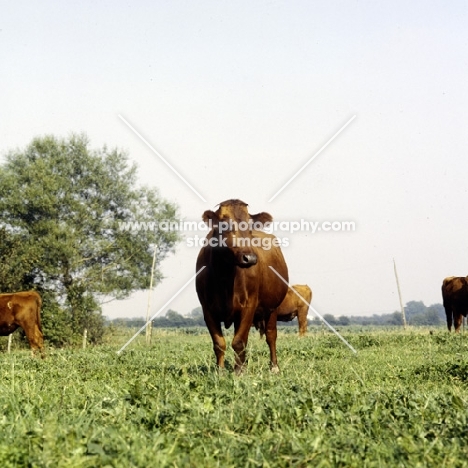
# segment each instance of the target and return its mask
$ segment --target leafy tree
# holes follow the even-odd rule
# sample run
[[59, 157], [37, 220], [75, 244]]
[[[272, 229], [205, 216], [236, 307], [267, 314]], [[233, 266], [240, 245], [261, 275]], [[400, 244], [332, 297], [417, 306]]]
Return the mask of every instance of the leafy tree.
[[190, 317], [194, 318], [203, 317], [203, 312], [202, 307], [198, 306], [191, 311], [190, 316]]
[[330, 324], [331, 325], [335, 325], [337, 324], [337, 320], [335, 319], [334, 315], [330, 314], [326, 314], [324, 315], [323, 316], [324, 320]]
[[434, 304], [427, 308], [422, 301], [411, 301], [406, 304], [405, 311], [406, 314], [409, 319], [409, 323], [414, 325], [429, 326], [431, 325], [436, 326], [441, 324], [442, 320], [445, 320], [445, 313], [442, 304]]
[[350, 325], [350, 318], [346, 316], [343, 315], [339, 317], [337, 323], [338, 325], [345, 326]]
[[172, 324], [172, 326], [180, 327], [181, 326], [185, 326], [189, 321], [177, 312], [170, 309], [169, 309], [166, 314], [165, 316], [168, 321]]
[[388, 321], [387, 319], [388, 324], [393, 325], [403, 325], [403, 318], [401, 312], [397, 311], [395, 311], [390, 315]]
[[422, 301], [409, 301], [404, 308], [405, 312], [405, 316], [410, 323], [414, 317], [418, 315], [423, 314], [426, 312], [426, 307]]
[[34, 265], [38, 260], [38, 256], [32, 245], [30, 245], [26, 237], [18, 234], [12, 234], [3, 227], [0, 227], [0, 287], [2, 291], [13, 291], [29, 287], [32, 281], [32, 272]]
[[426, 309], [424, 313], [413, 316], [413, 324], [418, 325], [436, 325], [434, 326], [440, 325], [441, 321], [438, 312], [435, 308], [429, 308]]
[[42, 329], [45, 337], [50, 345], [58, 347], [73, 344], [73, 329], [67, 309], [62, 308], [54, 294], [48, 291], [41, 291], [41, 295], [43, 302], [41, 315]]
[[426, 321], [427, 325], [436, 325], [434, 326], [440, 325], [441, 321], [437, 311], [435, 309], [428, 307], [426, 313]]
[[439, 318], [439, 323], [441, 322], [445, 322], [446, 320], [446, 316], [445, 309], [442, 304], [438, 303], [434, 304], [433, 304], [428, 307], [428, 310], [435, 311], [435, 312]]
[[[103, 322], [100, 309], [101, 298], [125, 298], [133, 291], [148, 288], [154, 248], [158, 248], [154, 283], [161, 281], [162, 275], [158, 266], [179, 240], [178, 233], [156, 229], [140, 230], [127, 230], [123, 228], [129, 222], [179, 221], [176, 206], [162, 199], [156, 189], [136, 186], [136, 166], [130, 164], [126, 154], [118, 150], [110, 150], [106, 147], [99, 150], [92, 150], [85, 135], [73, 135], [67, 139], [58, 139], [52, 136], [36, 138], [24, 151], [10, 151], [0, 172], [0, 233], [10, 244], [10, 253], [0, 273], [8, 278], [2, 287], [8, 289], [21, 289], [33, 287], [41, 291], [49, 291], [70, 316], [73, 332], [81, 334], [84, 328], [88, 328], [88, 336], [91, 342], [99, 342], [102, 335]], [[3, 248], [0, 253], [4, 260], [7, 251]]]

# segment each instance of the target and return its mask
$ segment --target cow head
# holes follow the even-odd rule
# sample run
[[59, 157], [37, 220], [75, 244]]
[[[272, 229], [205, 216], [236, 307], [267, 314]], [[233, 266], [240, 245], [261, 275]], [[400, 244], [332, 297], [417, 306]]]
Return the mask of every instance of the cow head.
[[252, 230], [271, 222], [273, 217], [269, 214], [264, 212], [253, 215], [250, 215], [247, 208], [247, 204], [239, 200], [234, 199], [221, 202], [217, 211], [208, 210], [203, 213], [203, 220], [212, 228], [211, 235], [211, 239], [217, 240], [212, 246], [219, 249], [220, 254], [227, 260], [242, 268], [248, 268], [256, 264], [258, 259], [254, 249], [252, 247]]

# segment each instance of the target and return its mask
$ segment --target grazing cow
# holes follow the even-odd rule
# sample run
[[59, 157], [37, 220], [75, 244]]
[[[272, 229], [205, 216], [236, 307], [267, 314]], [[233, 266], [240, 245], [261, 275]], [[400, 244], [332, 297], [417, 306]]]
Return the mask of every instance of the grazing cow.
[[221, 326], [222, 322], [227, 329], [234, 323], [234, 336], [232, 344], [235, 354], [235, 373], [241, 373], [246, 359], [246, 348], [251, 324], [264, 328], [270, 352], [270, 367], [273, 373], [279, 371], [276, 354], [277, 322], [276, 309], [285, 297], [288, 287], [269, 267], [273, 267], [285, 281], [288, 281], [288, 270], [276, 237], [254, 228], [258, 223], [265, 224], [272, 221], [271, 215], [263, 212], [255, 215], [249, 215], [247, 204], [239, 200], [228, 200], [220, 204], [216, 212], [209, 210], [204, 212], [203, 220], [212, 227], [197, 258], [196, 268], [197, 272], [204, 268], [196, 277], [196, 289], [203, 311], [205, 322], [212, 338], [214, 350], [219, 368], [223, 368], [226, 345]]
[[[307, 316], [312, 297], [312, 291], [308, 285], [294, 285], [291, 287], [302, 297], [299, 296], [289, 288], [285, 297], [280, 305], [277, 309], [277, 321], [292, 321], [297, 315], [299, 327], [299, 336], [305, 336], [307, 331]], [[308, 303], [306, 304], [301, 298], [301, 297]]]
[[444, 306], [447, 319], [447, 326], [450, 333], [453, 321], [455, 326], [455, 333], [458, 333], [462, 324], [462, 316], [467, 317], [468, 307], [468, 277], [453, 277], [448, 277], [443, 280], [442, 289], [443, 304]]
[[23, 329], [28, 339], [33, 356], [36, 350], [40, 351], [42, 358], [44, 358], [43, 343], [43, 336], [41, 328], [40, 311], [42, 302], [39, 294], [35, 291], [26, 291], [22, 292], [0, 294], [0, 336], [6, 336], [12, 333], [19, 327]]

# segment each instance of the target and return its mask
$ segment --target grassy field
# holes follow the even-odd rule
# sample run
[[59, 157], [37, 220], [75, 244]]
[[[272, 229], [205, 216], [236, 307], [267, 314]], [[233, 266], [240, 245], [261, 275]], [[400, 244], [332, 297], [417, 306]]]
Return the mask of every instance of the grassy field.
[[450, 336], [444, 330], [372, 331], [343, 331], [343, 335], [358, 351], [357, 357], [333, 335], [317, 331], [300, 340], [292, 329], [280, 332], [278, 342], [280, 375], [272, 375], [268, 369], [268, 347], [254, 332], [250, 336], [248, 368], [239, 378], [232, 373], [233, 353], [229, 350], [227, 371], [218, 375], [208, 334], [201, 330], [155, 331], [151, 348], [144, 346], [142, 338], [131, 344], [120, 357], [115, 353], [130, 335], [117, 334], [109, 345], [87, 349], [49, 350], [47, 360], [31, 359], [27, 350], [0, 354], [0, 467], [287, 467], [370, 466], [413, 467], [420, 466], [449, 467], [468, 466], [467, 422], [468, 336]]

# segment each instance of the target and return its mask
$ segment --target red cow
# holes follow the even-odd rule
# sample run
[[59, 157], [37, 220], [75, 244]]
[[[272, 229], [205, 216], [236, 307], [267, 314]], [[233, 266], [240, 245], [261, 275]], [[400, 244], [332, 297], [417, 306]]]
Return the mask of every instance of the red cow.
[[43, 336], [41, 328], [40, 311], [42, 303], [40, 295], [35, 291], [25, 291], [21, 292], [0, 294], [0, 336], [6, 336], [12, 333], [19, 327], [23, 329], [28, 339], [33, 356], [36, 350], [40, 351], [42, 357], [44, 358], [43, 343]]
[[[277, 309], [277, 317], [278, 321], [291, 321], [296, 317], [298, 318], [299, 332], [299, 336], [305, 336], [307, 331], [307, 317], [309, 308], [312, 298], [312, 291], [308, 285], [293, 285], [292, 287], [301, 297], [299, 297], [293, 290], [289, 289], [283, 301]], [[301, 298], [302, 297], [307, 302], [306, 304]]]
[[222, 322], [227, 329], [234, 323], [234, 336], [232, 344], [235, 354], [235, 373], [242, 372], [246, 357], [246, 348], [251, 324], [265, 328], [266, 340], [270, 350], [270, 367], [273, 373], [279, 371], [276, 354], [277, 322], [276, 310], [286, 295], [288, 287], [269, 266], [274, 268], [284, 280], [288, 282], [288, 270], [276, 237], [256, 229], [255, 225], [272, 222], [272, 216], [264, 212], [254, 215], [249, 215], [247, 204], [239, 200], [228, 200], [220, 204], [216, 212], [209, 210], [203, 214], [203, 220], [211, 225], [211, 229], [199, 254], [196, 265], [197, 272], [203, 269], [196, 278], [196, 290], [203, 309], [204, 318], [212, 339], [218, 366], [223, 369], [226, 345], [221, 326]]
[[[279, 307], [276, 309], [277, 315], [277, 320], [285, 322], [291, 321], [295, 318], [298, 317], [299, 332], [299, 336], [305, 336], [307, 331], [307, 318], [309, 306], [312, 298], [312, 291], [308, 285], [292, 285], [288, 290], [286, 295]], [[259, 330], [261, 339], [266, 331], [260, 327]], [[292, 287], [297, 293], [293, 292]], [[297, 296], [298, 293], [301, 297]], [[306, 302], [301, 299], [302, 297]]]

